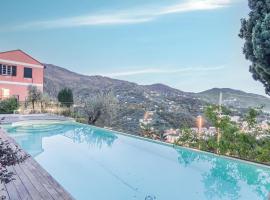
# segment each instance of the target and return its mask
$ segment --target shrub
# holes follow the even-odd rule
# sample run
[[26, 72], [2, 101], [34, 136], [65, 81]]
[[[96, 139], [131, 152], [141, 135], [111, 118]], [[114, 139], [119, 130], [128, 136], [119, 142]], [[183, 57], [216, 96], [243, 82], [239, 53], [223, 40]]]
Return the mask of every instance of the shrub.
[[59, 113], [62, 115], [67, 117], [71, 116], [72, 112], [69, 110], [65, 110], [67, 109], [63, 110]]
[[[10, 166], [23, 162], [25, 160], [30, 156], [24, 152], [17, 146], [9, 143], [9, 141], [6, 141], [1, 138], [0, 139], [0, 164], [1, 162], [0, 169], [0, 183], [8, 183], [14, 179], [13, 174], [14, 176], [14, 173], [8, 170], [7, 167]], [[0, 199], [6, 199], [6, 196], [0, 194]]]
[[0, 114], [9, 114], [14, 112], [14, 110], [17, 110], [19, 106], [18, 100], [15, 98], [10, 98], [8, 99], [7, 99], [0, 101]]
[[69, 107], [73, 105], [73, 103], [74, 103], [72, 90], [68, 88], [65, 88], [61, 90], [58, 94], [58, 100], [61, 104], [61, 105]]
[[258, 137], [257, 130], [257, 117], [260, 111], [260, 110], [256, 108], [250, 109], [245, 118], [248, 123], [249, 127], [251, 131], [246, 132], [242, 132], [239, 125], [231, 121], [229, 117], [225, 115], [219, 116], [218, 110], [218, 106], [211, 106], [206, 109], [205, 114], [207, 118], [216, 129], [219, 129], [220, 135], [220, 142], [217, 141], [217, 134], [214, 136], [210, 136], [202, 138], [197, 138], [197, 133], [195, 133], [190, 129], [183, 129], [179, 139], [176, 144], [190, 147], [194, 148], [198, 148], [205, 151], [216, 152], [222, 155], [232, 156], [247, 160], [270, 164], [270, 138], [269, 134], [264, 137]]

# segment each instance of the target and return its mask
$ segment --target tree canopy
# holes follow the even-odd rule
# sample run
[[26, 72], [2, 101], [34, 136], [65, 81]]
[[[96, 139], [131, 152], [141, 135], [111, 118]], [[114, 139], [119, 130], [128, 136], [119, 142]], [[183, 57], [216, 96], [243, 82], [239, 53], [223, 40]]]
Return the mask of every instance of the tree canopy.
[[88, 123], [94, 125], [98, 122], [101, 126], [110, 126], [112, 123], [117, 111], [118, 107], [118, 101], [117, 99], [112, 92], [107, 92], [109, 93], [100, 93], [90, 98], [85, 100], [85, 103], [82, 111], [84, 115], [86, 115]]
[[249, 70], [251, 72], [254, 79], [260, 81], [265, 86], [265, 90], [268, 95], [270, 95], [270, 0], [249, 0], [248, 3], [251, 10], [247, 18], [241, 20], [241, 28], [239, 36], [245, 40], [243, 51], [247, 60], [251, 61], [252, 65], [251, 63]]
[[63, 105], [69, 107], [74, 103], [72, 90], [68, 88], [65, 88], [61, 90], [58, 94], [58, 101]]
[[39, 102], [41, 100], [42, 96], [42, 92], [39, 90], [38, 89], [36, 86], [29, 85], [28, 88], [28, 95], [27, 100], [32, 103], [32, 109], [35, 110], [35, 103]]

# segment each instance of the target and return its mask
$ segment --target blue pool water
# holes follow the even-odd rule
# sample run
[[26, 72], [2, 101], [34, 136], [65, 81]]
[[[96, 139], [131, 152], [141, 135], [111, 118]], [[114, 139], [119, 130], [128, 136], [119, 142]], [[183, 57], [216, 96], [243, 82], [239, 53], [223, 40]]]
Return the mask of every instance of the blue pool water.
[[241, 199], [246, 200], [255, 200], [266, 199], [270, 189], [270, 169], [240, 161], [182, 148], [177, 148], [152, 142], [81, 124], [70, 122], [66, 123], [54, 123], [17, 126], [9, 126], [5, 127], [9, 134], [29, 153], [63, 186], [78, 200], [179, 200], [202, 200], [206, 199], [212, 200], [216, 199], [227, 200]]

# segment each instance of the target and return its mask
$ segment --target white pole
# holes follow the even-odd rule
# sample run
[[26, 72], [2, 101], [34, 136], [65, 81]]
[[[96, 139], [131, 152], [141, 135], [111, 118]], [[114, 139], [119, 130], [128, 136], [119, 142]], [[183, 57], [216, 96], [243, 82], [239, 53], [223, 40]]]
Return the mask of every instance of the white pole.
[[[222, 95], [223, 97], [222, 92], [220, 92], [219, 97], [219, 102], [218, 117], [219, 123], [220, 123], [222, 111]], [[220, 129], [218, 126], [217, 133], [217, 141], [219, 147], [219, 145], [221, 136]], [[219, 155], [219, 148], [218, 146], [217, 152]]]

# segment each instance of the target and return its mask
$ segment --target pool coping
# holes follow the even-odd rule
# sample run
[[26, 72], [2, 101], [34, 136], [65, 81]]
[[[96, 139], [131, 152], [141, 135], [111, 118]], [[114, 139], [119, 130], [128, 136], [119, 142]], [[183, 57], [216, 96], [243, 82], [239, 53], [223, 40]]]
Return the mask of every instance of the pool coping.
[[119, 133], [117, 134], [123, 135], [134, 138], [162, 145], [174, 148], [175, 149], [184, 149], [199, 153], [210, 155], [216, 157], [220, 157], [222, 158], [231, 160], [241, 162], [248, 164], [253, 165], [270, 170], [270, 165], [265, 164], [251, 161], [235, 157], [234, 157], [223, 155], [218, 154], [201, 150], [188, 147], [181, 146], [170, 143], [163, 142], [163, 141], [146, 138], [141, 136], [135, 135], [130, 134], [119, 131], [117, 131], [106, 128], [99, 127], [91, 125], [83, 124], [78, 122], [74, 122], [76, 123], [88, 126], [98, 128], [96, 129], [101, 129], [106, 130], [112, 132]]

